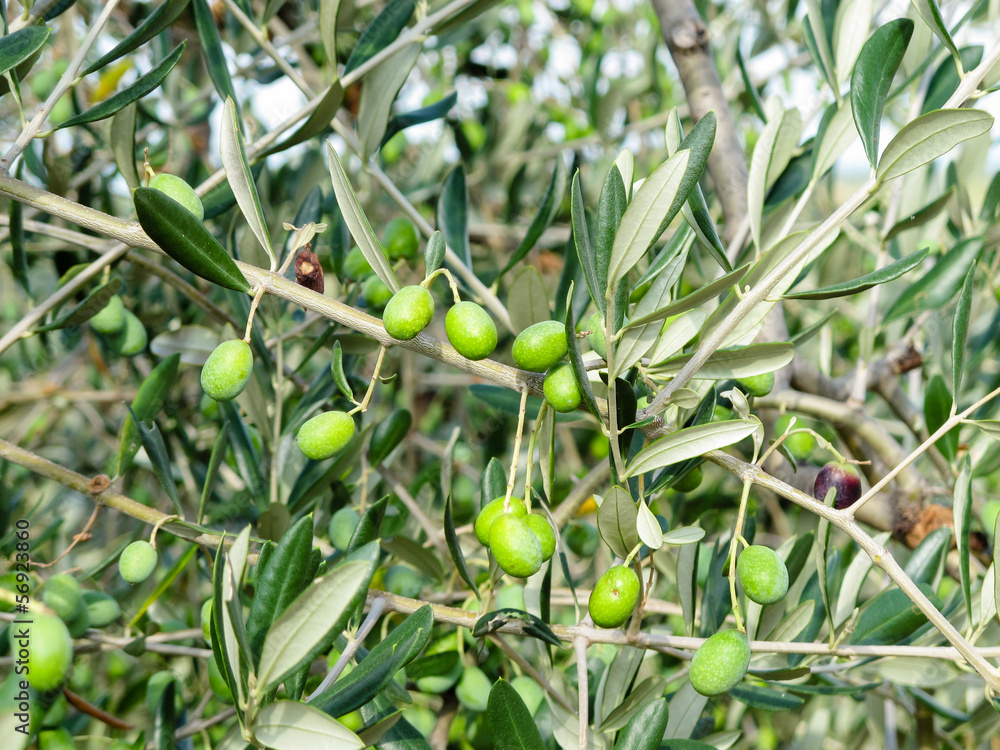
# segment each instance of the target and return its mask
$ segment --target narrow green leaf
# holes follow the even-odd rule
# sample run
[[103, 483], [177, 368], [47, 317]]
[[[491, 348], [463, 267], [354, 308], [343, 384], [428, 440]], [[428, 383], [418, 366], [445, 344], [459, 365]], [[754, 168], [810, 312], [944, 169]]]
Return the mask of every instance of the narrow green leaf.
[[[840, 627], [850, 616], [856, 607], [859, 594], [866, 579], [873, 566], [873, 561], [867, 554], [859, 549], [845, 571], [844, 577], [841, 582], [832, 614], [834, 627]], [[878, 544], [885, 544], [889, 538], [889, 533], [885, 532], [872, 538]]]
[[949, 51], [955, 60], [953, 64], [961, 62], [961, 57], [949, 31], [943, 20], [936, 0], [911, 0], [913, 6], [921, 18]]
[[487, 715], [493, 735], [494, 747], [498, 750], [544, 750], [545, 745], [530, 713], [518, 693], [508, 682], [500, 679], [492, 687], [488, 701]]
[[619, 281], [623, 279], [660, 233], [660, 226], [669, 218], [675, 202], [680, 195], [680, 190], [692, 151], [685, 148], [668, 159], [646, 180], [636, 193], [624, 214], [616, 235], [608, 267], [608, 280], [605, 295], [610, 298]]
[[534, 615], [520, 609], [506, 608], [484, 614], [476, 622], [472, 630], [473, 638], [483, 638], [510, 623], [517, 623], [524, 634], [537, 638], [553, 646], [560, 647], [561, 642], [544, 621]]
[[460, 545], [454, 522], [452, 507], [452, 498], [450, 493], [446, 499], [445, 507], [444, 524], [445, 539], [455, 567], [461, 577], [473, 592], [479, 597], [479, 590], [469, 569]]
[[[433, 613], [431, 605], [424, 605], [392, 630], [389, 635], [370, 651], [350, 673], [340, 679], [328, 689], [310, 700], [310, 704], [332, 716], [341, 716], [359, 708], [370, 701], [387, 686], [397, 672], [411, 662], [425, 647], [431, 635], [433, 623]], [[414, 679], [413, 675], [408, 671], [408, 678]]]
[[361, 91], [357, 128], [361, 146], [361, 158], [366, 161], [380, 146], [386, 132], [393, 104], [402, 86], [420, 55], [422, 45], [418, 42], [412, 42], [382, 62], [370, 73]]
[[510, 313], [513, 330], [518, 333], [534, 324], [550, 320], [552, 316], [547, 289], [538, 269], [531, 265], [526, 265], [517, 271], [510, 283], [507, 296], [506, 306]]
[[446, 253], [446, 245], [444, 237], [440, 231], [435, 230], [428, 240], [425, 250], [425, 277], [442, 267]]
[[337, 22], [342, 0], [320, 0], [318, 13], [319, 19], [320, 39], [326, 53], [326, 57], [336, 68], [337, 54], [336, 44]]
[[748, 683], [742, 683], [729, 691], [730, 695], [749, 707], [770, 712], [795, 710], [801, 708], [805, 703], [804, 699], [792, 694], [783, 686], [779, 688], [768, 688]]
[[565, 165], [561, 157], [556, 159], [556, 165], [538, 210], [532, 222], [517, 248], [500, 273], [500, 278], [504, 275], [517, 263], [524, 258], [533, 247], [544, 231], [552, 222], [562, 203], [566, 185], [567, 177]]
[[372, 57], [391, 43], [396, 40], [412, 15], [415, 5], [415, 0], [392, 0], [365, 30], [349, 57], [344, 69], [344, 75], [348, 74]]
[[853, 295], [867, 290], [875, 286], [889, 282], [899, 278], [922, 263], [929, 253], [929, 248], [925, 248], [889, 265], [870, 273], [852, 280], [810, 291], [785, 294], [783, 299], [801, 299], [818, 300]]
[[883, 324], [927, 310], [937, 310], [948, 304], [961, 287], [970, 268], [975, 265], [982, 249], [982, 241], [977, 238], [970, 238], [960, 242], [938, 259], [933, 268], [913, 284], [895, 300], [885, 315]]
[[[8, 213], [9, 217], [9, 233], [12, 252], [12, 259], [11, 268], [16, 281], [30, 298], [31, 289], [26, 246], [26, 239], [23, 221], [23, 206], [19, 201], [11, 199], [9, 203]], [[21, 159], [17, 167], [17, 178], [22, 180], [25, 160]]]
[[857, 135], [853, 120], [853, 110], [849, 99], [843, 99], [839, 104], [835, 102], [826, 109], [820, 124], [815, 141], [818, 145], [813, 151], [812, 181], [815, 181], [822, 177], [836, 162], [843, 153], [854, 141]]
[[344, 91], [340, 79], [336, 79], [326, 90], [323, 96], [313, 111], [305, 121], [291, 136], [262, 153], [261, 158], [280, 152], [306, 141], [331, 129], [330, 123], [336, 115], [343, 101]]
[[464, 165], [458, 164], [446, 177], [439, 196], [437, 206], [437, 225], [442, 232], [447, 246], [451, 248], [466, 265], [471, 268], [471, 254], [468, 231], [468, 194]]
[[[984, 50], [981, 44], [962, 48], [957, 58], [944, 58], [930, 79], [921, 109], [920, 114], [925, 114], [944, 107], [948, 100], [957, 89], [961, 81], [959, 76], [958, 67], [968, 70], [974, 69], [981, 61]], [[955, 64], [960, 60], [960, 65]]]
[[683, 546], [692, 545], [705, 537], [705, 530], [697, 526], [685, 526], [672, 529], [663, 535], [663, 543], [678, 546]]
[[220, 138], [221, 160], [237, 203], [249, 227], [271, 262], [271, 270], [276, 269], [276, 261], [270, 236], [266, 224], [260, 200], [250, 169], [238, 121], [234, 99], [227, 99], [225, 103]]
[[104, 67], [108, 64], [131, 52], [155, 37], [172, 24], [188, 4], [189, 0], [166, 0], [160, 5], [149, 16], [124, 39], [111, 50], [103, 55], [83, 72], [81, 76], [86, 76]]
[[1000, 420], [968, 420], [968, 423], [973, 425], [983, 432], [984, 435], [993, 440], [1000, 441]]
[[258, 673], [258, 683], [261, 695], [274, 687], [312, 656], [314, 649], [324, 641], [329, 633], [340, 630], [350, 613], [355, 597], [370, 578], [374, 568], [373, 563], [363, 560], [348, 560], [334, 568], [325, 576], [314, 581], [271, 625], [263, 645]]
[[452, 92], [436, 102], [420, 108], [394, 116], [389, 122], [379, 147], [384, 146], [394, 135], [412, 126], [429, 122], [445, 117], [450, 110], [455, 106], [458, 97], [457, 92]]
[[343, 360], [343, 349], [340, 341], [336, 340], [333, 345], [331, 359], [331, 370], [335, 384], [342, 395], [354, 402], [354, 395], [349, 383], [344, 367]]
[[953, 344], [952, 348], [953, 366], [953, 386], [952, 391], [957, 397], [960, 393], [962, 385], [962, 377], [964, 370], [965, 352], [970, 323], [975, 266], [971, 266], [968, 271], [959, 296], [953, 323]]
[[591, 297], [603, 317], [606, 307], [606, 303], [604, 295], [604, 285], [599, 283], [597, 277], [595, 252], [587, 224], [586, 211], [583, 200], [583, 191], [580, 181], [579, 170], [573, 176], [571, 184], [571, 217], [573, 242], [578, 256]]
[[[693, 379], [710, 380], [749, 377], [775, 371], [787, 365], [794, 358], [794, 345], [787, 343], [766, 343], [715, 351], [707, 362], [693, 375]], [[656, 364], [650, 370], [659, 375], [668, 376], [676, 374], [689, 362], [693, 354], [686, 354], [677, 356]]]
[[878, 163], [877, 178], [882, 182], [896, 178], [934, 160], [948, 152], [961, 142], [974, 138], [990, 130], [994, 119], [988, 112], [972, 109], [941, 109], [921, 116], [904, 126], [889, 143]]
[[954, 187], [947, 190], [938, 198], [924, 206], [906, 218], [896, 222], [885, 235], [883, 242], [887, 243], [903, 232], [923, 225], [930, 221], [946, 208], [954, 193]]
[[261, 746], [281, 750], [302, 750], [306, 748], [328, 748], [332, 750], [361, 750], [366, 744], [342, 723], [311, 706], [297, 701], [282, 700], [264, 706], [255, 717], [252, 729], [255, 739]]
[[[750, 165], [747, 187], [748, 205], [747, 209], [753, 238], [757, 247], [763, 252], [761, 236], [764, 204], [768, 191], [784, 170], [790, 161], [798, 142], [802, 127], [801, 115], [795, 106], [785, 110], [778, 104], [769, 110], [769, 119], [755, 146]], [[777, 104], [772, 98], [771, 105]]]
[[348, 551], [352, 552], [377, 539], [380, 533], [382, 523], [388, 503], [389, 496], [386, 495], [366, 510], [357, 526], [348, 546]]
[[285, 532], [273, 553], [269, 565], [257, 574], [255, 581], [255, 592], [247, 619], [247, 629], [251, 652], [247, 655], [255, 668], [259, 664], [266, 635], [272, 624], [304, 590], [310, 581], [306, 579], [312, 550], [313, 520], [311, 514], [302, 517]]
[[481, 507], [494, 499], [505, 495], [507, 480], [506, 472], [502, 463], [495, 457], [490, 459], [481, 479]]
[[[160, 485], [166, 492], [174, 507], [174, 511], [181, 517], [184, 513], [181, 505], [171, 467], [171, 462], [162, 436], [154, 420], [148, 421], [134, 421], [142, 445], [149, 459], [155, 474]], [[134, 414], [130, 409], [131, 417], [135, 420]]]
[[669, 712], [667, 703], [665, 698], [661, 697], [646, 704], [625, 725], [619, 734], [613, 750], [656, 750], [662, 741], [667, 724]]
[[[220, 36], [207, 0], [191, 0], [196, 28], [207, 69], [221, 101], [229, 99], [237, 100], [223, 50]], [[237, 121], [241, 123], [241, 118], [237, 116]]]
[[262, 462], [239, 411], [231, 401], [220, 402], [220, 409], [225, 419], [231, 426], [230, 439], [233, 455], [241, 478], [247, 483], [252, 495], [258, 503], [261, 513], [266, 505], [268, 496], [266, 483], [261, 470]]
[[624, 559], [639, 542], [637, 527], [638, 512], [635, 502], [624, 488], [615, 486], [606, 495], [598, 510], [597, 525], [602, 538], [616, 556]]
[[955, 483], [953, 498], [953, 518], [955, 538], [957, 543], [958, 561], [961, 587], [966, 609], [969, 619], [969, 632], [972, 628], [972, 601], [970, 567], [970, 542], [972, 510], [973, 500], [971, 486], [972, 479], [971, 470], [971, 461], [967, 453], [962, 461], [960, 471]]
[[[863, 610], [850, 641], [854, 645], [896, 645], [909, 636], [927, 621], [926, 617], [906, 595], [903, 591], [894, 588], [883, 592], [874, 598]], [[920, 584], [921, 591], [933, 598], [933, 591], [925, 584]]]
[[664, 535], [662, 530], [656, 517], [644, 502], [639, 502], [637, 510], [638, 511], [637, 522], [637, 532], [641, 541], [652, 550], [660, 549], [664, 543]]
[[[954, 399], [941, 375], [936, 373], [929, 381], [925, 390], [924, 409], [925, 422], [929, 433], [934, 433], [950, 418], [954, 408]], [[956, 427], [949, 431], [937, 441], [936, 445], [948, 461], [954, 461], [957, 453], [959, 429]]]
[[[87, 297], [72, 309], [52, 322], [32, 330], [37, 333], [81, 325], [102, 310], [108, 303], [122, 288], [122, 284], [119, 278], [112, 278], [108, 282], [89, 293]], [[12, 206], [17, 204], [12, 201]]]
[[170, 387], [176, 380], [180, 359], [179, 355], [175, 354], [165, 359], [157, 365], [143, 381], [131, 405], [129, 416], [125, 418], [118, 436], [119, 448], [112, 473], [114, 477], [121, 476], [128, 467], [139, 447], [138, 434], [135, 422], [132, 417], [133, 412], [138, 420], [147, 421], [155, 419], [161, 411]]
[[626, 330], [670, 317], [687, 311], [711, 300], [727, 289], [733, 286], [745, 276], [749, 267], [749, 262], [717, 279], [675, 302], [654, 312], [629, 321], [621, 330]]
[[568, 346], [568, 352], [577, 385], [580, 391], [583, 402], [592, 415], [601, 420], [600, 412], [586, 368], [583, 361], [579, 340], [576, 336], [576, 325], [573, 312], [572, 300], [575, 284], [571, 282], [570, 288], [567, 293], [565, 327]]
[[851, 100], [853, 116], [871, 167], [875, 169], [879, 159], [879, 137], [882, 114], [894, 76], [901, 62], [913, 31], [913, 21], [903, 18], [891, 21], [877, 29], [864, 45], [858, 57], [851, 79]]
[[685, 428], [659, 439], [642, 449], [632, 460], [627, 467], [623, 478], [631, 477], [685, 460], [703, 455], [709, 451], [723, 448], [733, 444], [752, 434], [760, 423], [755, 419], [741, 420], [713, 423]]
[[19, 65], [29, 58], [45, 44], [51, 32], [51, 28], [43, 26], [28, 26], [0, 38], [0, 76]]
[[949, 527], [941, 527], [930, 532], [913, 551], [904, 568], [904, 572], [917, 584], [925, 583], [936, 589], [943, 573], [945, 562], [953, 540], [953, 529]]
[[133, 103], [143, 98], [158, 87], [177, 63], [183, 52], [186, 42], [181, 42], [167, 57], [148, 73], [142, 76], [125, 89], [88, 109], [84, 112], [57, 125], [56, 130], [81, 124], [93, 122], [108, 118]]
[[268, 21], [272, 19], [285, 4], [288, 0], [267, 0], [264, 10], [259, 23], [262, 27], [266, 25]]
[[873, 0], [843, 0], [837, 8], [832, 37], [832, 44], [838, 83], [844, 82], [849, 78], [857, 58], [867, 38], [873, 15]]
[[[695, 691], [689, 681], [685, 681], [677, 692], [672, 697], [669, 704], [669, 714], [667, 727], [664, 733], [664, 737], [686, 737], [690, 736], [701, 717], [709, 699]], [[668, 740], [661, 743], [660, 747], [670, 747], [667, 743], [682, 742], [693, 742], [689, 740]]]
[[676, 579], [679, 592], [678, 598], [681, 606], [685, 625], [685, 634], [691, 636], [694, 632], [695, 608], [697, 589], [697, 574], [700, 545], [696, 544], [682, 545], [678, 553]]
[[214, 443], [203, 483], [196, 523], [201, 523], [206, 505], [213, 490], [219, 469], [225, 458], [230, 426], [229, 422], [224, 422]]
[[782, 688], [792, 693], [800, 693], [806, 695], [859, 695], [881, 686], [883, 683], [877, 682], [843, 685], [820, 685], [765, 681], [769, 685]]
[[110, 133], [111, 146], [115, 163], [130, 189], [134, 190], [142, 185], [138, 175], [135, 153], [135, 142], [137, 107], [137, 102], [133, 102], [114, 115], [112, 119]]
[[403, 440], [409, 432], [412, 424], [412, 416], [407, 409], [396, 409], [387, 417], [381, 420], [374, 428], [368, 450], [368, 456], [369, 464], [374, 467], [382, 463], [389, 455]]
[[[628, 205], [628, 198], [622, 175], [616, 164], [610, 168], [603, 184], [597, 212], [594, 241], [595, 276], [602, 302], [599, 306], [602, 312], [602, 317], [606, 317], [606, 307], [607, 299], [605, 295], [608, 288], [608, 271], [614, 250], [615, 240]], [[615, 329], [618, 325], [618, 312], [616, 303]]]
[[743, 83], [745, 92], [749, 99], [751, 109], [756, 116], [766, 125], [768, 121], [764, 106], [756, 87], [752, 82], [742, 53], [740, 49], [740, 45], [736, 44], [736, 59]]
[[345, 221], [355, 242], [362, 252], [373, 270], [392, 292], [399, 291], [400, 285], [395, 273], [387, 261], [380, 244], [369, 222], [362, 209], [337, 153], [332, 144], [328, 142], [328, 162], [335, 195]]
[[601, 730], [603, 722], [625, 699], [633, 685], [643, 660], [643, 650], [630, 646], [618, 648], [611, 662], [603, 672], [594, 697], [594, 724], [596, 730]]
[[225, 250], [197, 218], [178, 203], [160, 191], [150, 188], [140, 187], [134, 191], [133, 198], [139, 223], [154, 242], [171, 257], [196, 275], [230, 289], [240, 292], [249, 292], [251, 288], [242, 272]]
[[439, 580], [443, 579], [445, 572], [444, 567], [434, 551], [423, 546], [419, 542], [404, 536], [398, 535], [382, 540], [381, 546], [387, 552], [397, 557], [402, 561], [408, 563], [417, 570], [431, 577]]
[[176, 746], [176, 732], [179, 727], [176, 714], [176, 706], [175, 699], [177, 687], [177, 680], [171, 677], [160, 695], [155, 711], [153, 730], [153, 746], [158, 750], [173, 750]]

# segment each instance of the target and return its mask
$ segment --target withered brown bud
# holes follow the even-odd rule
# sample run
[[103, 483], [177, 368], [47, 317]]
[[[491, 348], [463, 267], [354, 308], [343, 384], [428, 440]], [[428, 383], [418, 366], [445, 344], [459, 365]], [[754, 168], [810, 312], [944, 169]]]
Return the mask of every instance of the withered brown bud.
[[322, 294], [324, 290], [324, 279], [323, 270], [316, 255], [307, 249], [302, 249], [297, 255], [294, 263], [296, 282], [300, 285]]

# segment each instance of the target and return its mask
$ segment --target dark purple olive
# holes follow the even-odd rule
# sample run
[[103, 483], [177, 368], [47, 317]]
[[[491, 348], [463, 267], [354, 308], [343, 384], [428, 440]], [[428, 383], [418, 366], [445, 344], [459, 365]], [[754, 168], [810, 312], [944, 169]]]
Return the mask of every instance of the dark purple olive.
[[814, 497], [822, 503], [831, 488], [836, 490], [834, 506], [838, 511], [852, 506], [862, 495], [860, 476], [856, 468], [848, 463], [838, 462], [830, 462], [821, 469], [816, 478], [814, 486]]

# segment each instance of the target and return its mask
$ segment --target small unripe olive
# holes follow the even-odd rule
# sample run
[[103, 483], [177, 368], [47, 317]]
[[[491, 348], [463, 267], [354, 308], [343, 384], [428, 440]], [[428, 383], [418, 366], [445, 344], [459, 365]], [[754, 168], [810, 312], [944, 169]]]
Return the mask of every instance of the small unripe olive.
[[158, 557], [156, 550], [148, 541], [138, 540], [127, 546], [121, 554], [119, 561], [119, 571], [122, 578], [130, 583], [136, 584], [145, 581], [151, 574], [157, 565]]
[[501, 569], [510, 575], [521, 578], [526, 578], [538, 571], [542, 562], [542, 548], [537, 536], [532, 532], [523, 519], [513, 514], [504, 514], [495, 520], [490, 529], [490, 549]]
[[425, 288], [419, 285], [412, 285], [401, 288], [387, 303], [383, 315], [383, 323], [388, 334], [398, 340], [411, 340], [428, 325], [433, 317], [434, 311], [434, 301], [430, 292]]
[[89, 618], [89, 625], [93, 628], [102, 628], [116, 621], [121, 615], [121, 608], [117, 601], [112, 597], [100, 591], [83, 591], [83, 597]]
[[537, 513], [533, 513], [522, 517], [525, 523], [538, 539], [542, 549], [542, 560], [543, 562], [551, 558], [555, 550], [556, 542], [555, 534], [548, 520], [542, 515]]
[[82, 592], [78, 581], [70, 574], [62, 573], [54, 576], [48, 580], [43, 591], [43, 602], [66, 622], [73, 620], [85, 609], [85, 605]]
[[689, 675], [691, 683], [697, 692], [709, 697], [728, 692], [742, 680], [747, 671], [750, 658], [750, 649], [747, 636], [736, 630], [725, 630], [716, 633], [707, 639], [697, 650], [691, 662]]
[[300, 449], [305, 456], [314, 460], [323, 460], [331, 457], [344, 448], [353, 437], [356, 429], [353, 418], [345, 412], [337, 411], [333, 411], [320, 414], [312, 418], [302, 425], [297, 436], [297, 442]]
[[11, 653], [18, 654], [23, 646], [27, 651], [27, 680], [36, 690], [47, 691], [62, 685], [69, 671], [73, 656], [71, 637], [67, 627], [61, 619], [54, 615], [33, 615], [31, 624], [25, 627], [28, 631], [28, 645], [19, 642], [17, 635], [18, 628], [10, 627]]
[[362, 282], [362, 294], [368, 307], [375, 309], [383, 309], [392, 298], [393, 294], [390, 288], [376, 274], [371, 274]]
[[358, 281], [365, 279], [370, 274], [372, 274], [372, 268], [360, 247], [355, 246], [348, 252], [344, 258], [342, 267], [344, 275], [351, 279]]
[[[477, 517], [474, 526], [477, 539], [485, 546], [489, 546], [491, 527], [498, 517], [504, 513], [503, 507], [506, 497], [502, 496], [491, 501], [484, 506]], [[522, 518], [527, 513], [523, 499], [512, 496], [509, 513]]]
[[587, 335], [587, 339], [591, 346], [594, 352], [601, 356], [602, 359], [606, 359], [606, 341], [603, 326], [603, 319], [599, 312], [595, 312], [590, 318], [587, 324], [587, 328], [593, 332]]
[[557, 321], [544, 321], [528, 327], [517, 336], [513, 344], [512, 353], [515, 363], [522, 369], [533, 372], [544, 372], [560, 361], [568, 351], [565, 325]]
[[203, 636], [206, 643], [211, 644], [212, 640], [211, 635], [211, 621], [213, 605], [213, 598], [209, 597], [203, 604], [200, 611], [200, 619]]
[[[805, 460], [811, 453], [816, 445], [815, 437], [809, 432], [794, 432], [786, 437], [782, 444], [791, 456], [798, 461]], [[776, 421], [774, 431], [776, 437], [783, 435], [788, 431], [792, 418], [791, 414], [784, 414]], [[794, 429], [798, 429], [803, 427], [801, 420], [797, 420]]]
[[588, 611], [595, 624], [605, 628], [616, 628], [622, 626], [632, 613], [639, 598], [641, 586], [637, 575], [631, 567], [617, 565], [606, 571], [596, 583], [589, 600]]
[[780, 557], [770, 548], [760, 545], [753, 545], [743, 550], [737, 559], [737, 570], [739, 581], [747, 597], [758, 604], [767, 605], [780, 601], [787, 593], [789, 581], [787, 569]]
[[598, 530], [591, 524], [584, 522], [573, 522], [566, 528], [565, 539], [567, 547], [578, 556], [585, 558], [590, 557], [596, 553], [600, 544], [600, 538]]
[[565, 413], [572, 412], [580, 405], [582, 397], [571, 363], [560, 363], [549, 370], [546, 374], [543, 385], [543, 390], [546, 400], [556, 412]]
[[331, 544], [337, 549], [343, 551], [347, 549], [360, 520], [360, 515], [356, 510], [350, 507], [344, 507], [334, 513], [329, 524], [328, 533]]
[[497, 344], [498, 335], [495, 323], [486, 311], [476, 303], [469, 301], [463, 301], [454, 305], [447, 313], [445, 323], [446, 333], [450, 342], [461, 355], [471, 360], [480, 360], [491, 356]]
[[145, 327], [135, 314], [125, 309], [123, 326], [119, 332], [111, 336], [109, 340], [112, 346], [120, 355], [129, 357], [134, 356], [144, 351], [148, 342], [148, 335]]
[[762, 397], [768, 395], [774, 387], [775, 381], [775, 376], [773, 372], [736, 379], [737, 384], [748, 396]]
[[692, 492], [698, 488], [703, 480], [703, 470], [701, 465], [699, 464], [687, 472], [676, 481], [673, 485], [674, 490], [685, 493]]
[[150, 181], [149, 187], [160, 191], [180, 204], [200, 220], [204, 220], [204, 208], [201, 200], [193, 188], [181, 178], [171, 174], [159, 173]]
[[393, 219], [387, 225], [383, 241], [383, 248], [390, 259], [410, 259], [415, 258], [419, 247], [419, 239], [414, 225], [405, 217], [400, 216]]
[[253, 355], [248, 343], [238, 338], [220, 343], [208, 357], [201, 371], [201, 384], [205, 393], [216, 401], [226, 401], [234, 399], [245, 389], [253, 370]]
[[408, 598], [418, 598], [424, 586], [425, 582], [424, 577], [414, 569], [404, 565], [394, 565], [386, 570], [383, 580], [386, 591]]
[[89, 323], [95, 331], [103, 335], [112, 335], [121, 331], [125, 322], [125, 309], [124, 304], [120, 296], [114, 295], [102, 309], [89, 319]]

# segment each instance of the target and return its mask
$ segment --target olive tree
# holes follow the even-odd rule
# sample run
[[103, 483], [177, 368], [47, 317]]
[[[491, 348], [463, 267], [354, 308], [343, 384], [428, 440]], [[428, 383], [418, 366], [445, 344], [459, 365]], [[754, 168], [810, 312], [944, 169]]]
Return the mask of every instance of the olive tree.
[[991, 747], [1000, 724], [1000, 585], [995, 552], [1000, 523], [998, 239], [1000, 186], [993, 114], [1000, 64], [995, 2], [601, 2], [178, 0], [145, 3], [40, 0], [3, 6], [0, 317], [0, 532], [4, 735], [16, 747], [535, 748]]

